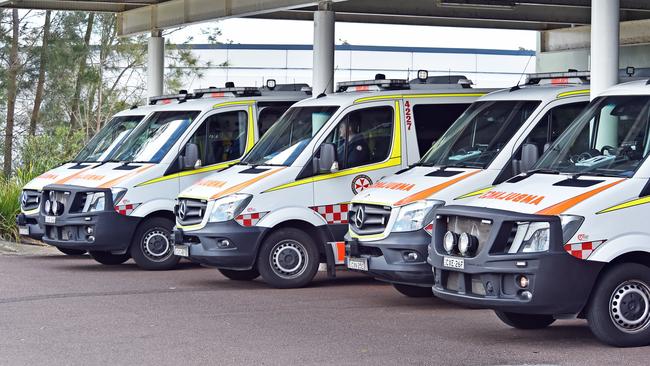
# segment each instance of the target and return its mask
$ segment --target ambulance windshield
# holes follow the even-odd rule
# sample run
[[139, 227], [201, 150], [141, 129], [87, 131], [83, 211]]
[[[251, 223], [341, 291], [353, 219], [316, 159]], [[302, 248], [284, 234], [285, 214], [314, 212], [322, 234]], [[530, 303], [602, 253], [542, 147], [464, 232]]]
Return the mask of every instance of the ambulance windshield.
[[473, 103], [431, 148], [418, 164], [424, 166], [443, 166], [486, 169], [519, 129], [532, 114], [540, 103], [539, 101], [526, 101], [504, 100], [502, 101], [485, 101]]
[[242, 164], [259, 165], [272, 165], [287, 166], [291, 165], [318, 132], [327, 122], [339, 107], [337, 106], [320, 106], [316, 107], [294, 107], [289, 109], [269, 130], [254, 147], [246, 157], [242, 160]]
[[650, 102], [650, 96], [611, 96], [597, 98], [571, 125], [563, 135], [559, 137], [533, 168], [534, 169], [559, 171], [560, 173], [594, 175], [618, 177], [631, 177], [650, 152], [649, 136]]
[[100, 162], [106, 160], [110, 155], [117, 148], [144, 117], [143, 115], [131, 115], [125, 116], [115, 117], [105, 124], [103, 128], [86, 144], [73, 161], [76, 162]]
[[111, 160], [130, 162], [138, 162], [159, 163], [175, 143], [190, 125], [199, 113], [198, 111], [166, 111], [155, 113], [133, 131], [115, 153]]

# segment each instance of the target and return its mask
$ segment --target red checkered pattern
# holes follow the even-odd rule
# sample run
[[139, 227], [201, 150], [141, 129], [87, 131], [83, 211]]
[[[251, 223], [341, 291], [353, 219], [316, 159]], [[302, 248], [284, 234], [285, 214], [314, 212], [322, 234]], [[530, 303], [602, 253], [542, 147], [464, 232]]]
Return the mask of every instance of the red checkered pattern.
[[348, 219], [349, 203], [343, 203], [341, 204], [328, 205], [311, 207], [311, 209], [315, 211], [319, 214], [326, 220], [327, 224], [348, 224]]
[[577, 243], [573, 243], [565, 244], [564, 249], [570, 254], [575, 257], [579, 259], [586, 259], [592, 254], [595, 249], [605, 242], [604, 240], [600, 241], [594, 241]]
[[135, 209], [140, 204], [127, 204], [123, 205], [119, 205], [114, 207], [116, 212], [122, 215], [130, 215]]
[[432, 235], [433, 225], [432, 223], [429, 224], [424, 227], [424, 230], [430, 235]]
[[255, 226], [259, 221], [267, 212], [257, 212], [259, 213], [243, 214], [239, 215], [235, 220], [236, 220], [236, 222], [245, 227], [248, 227]]

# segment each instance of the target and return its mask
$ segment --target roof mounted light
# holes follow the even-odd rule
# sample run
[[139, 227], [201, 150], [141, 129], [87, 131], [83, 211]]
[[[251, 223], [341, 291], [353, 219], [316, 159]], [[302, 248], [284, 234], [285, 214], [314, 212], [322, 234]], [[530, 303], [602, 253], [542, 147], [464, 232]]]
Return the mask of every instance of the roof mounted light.
[[590, 71], [581, 71], [571, 70], [567, 72], [532, 73], [527, 76], [526, 85], [539, 85], [550, 84], [555, 85], [578, 84], [585, 84], [589, 82], [590, 78]]
[[368, 91], [395, 90], [401, 90], [410, 88], [408, 81], [403, 79], [394, 79], [376, 78], [384, 75], [382, 74], [378, 74], [374, 80], [367, 80], [344, 82], [337, 83], [337, 92]]
[[179, 90], [181, 91], [177, 94], [164, 95], [151, 97], [149, 99], [149, 105], [166, 104], [170, 104], [175, 101], [182, 103], [189, 99], [193, 99], [195, 97], [191, 94], [188, 94], [186, 90]]
[[418, 70], [417, 75], [417, 79], [424, 83], [427, 81], [429, 75], [427, 70]]
[[266, 87], [270, 90], [274, 90], [277, 84], [275, 79], [268, 79], [266, 82]]
[[238, 97], [257, 96], [261, 95], [261, 91], [255, 87], [227, 87], [223, 88], [212, 88], [198, 89], [194, 90], [194, 94], [195, 94], [197, 98], [201, 98], [206, 97], [210, 98], [231, 97]]

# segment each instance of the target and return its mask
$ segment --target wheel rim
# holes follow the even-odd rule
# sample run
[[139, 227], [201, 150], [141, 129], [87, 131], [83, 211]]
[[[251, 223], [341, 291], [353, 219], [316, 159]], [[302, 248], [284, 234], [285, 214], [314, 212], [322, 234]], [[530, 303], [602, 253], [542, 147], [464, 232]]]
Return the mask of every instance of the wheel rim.
[[163, 261], [169, 258], [172, 254], [172, 247], [170, 241], [170, 235], [166, 232], [160, 229], [156, 229], [148, 232], [144, 237], [142, 241], [142, 246], [143, 252], [148, 259], [157, 262]]
[[646, 329], [650, 323], [650, 289], [647, 284], [642, 281], [636, 280], [631, 280], [623, 283], [618, 286], [611, 296], [609, 309], [611, 319], [618, 329], [626, 333], [634, 333], [642, 331]]
[[309, 262], [309, 258], [305, 247], [299, 242], [292, 240], [285, 240], [278, 243], [272, 248], [270, 260], [271, 267], [276, 275], [286, 279], [290, 279], [298, 277], [304, 273]]

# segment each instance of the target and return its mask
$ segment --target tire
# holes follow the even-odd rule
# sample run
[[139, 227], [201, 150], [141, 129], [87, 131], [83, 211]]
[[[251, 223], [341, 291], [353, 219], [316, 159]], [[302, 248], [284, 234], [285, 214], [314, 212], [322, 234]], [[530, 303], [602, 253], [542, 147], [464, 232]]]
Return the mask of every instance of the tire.
[[173, 269], [181, 259], [173, 254], [172, 235], [172, 231], [174, 224], [172, 220], [161, 217], [152, 217], [142, 222], [137, 229], [130, 247], [130, 252], [131, 256], [139, 267], [146, 270], [166, 270]]
[[636, 347], [650, 345], [650, 267], [633, 263], [624, 263], [607, 270], [595, 285], [587, 310], [586, 315], [591, 332], [602, 342], [617, 347]]
[[109, 252], [97, 251], [90, 251], [89, 253], [92, 258], [98, 262], [105, 265], [118, 265], [123, 263], [127, 261], [130, 257], [128, 253], [124, 254], [113, 254]]
[[399, 284], [394, 283], [393, 285], [396, 290], [407, 297], [416, 298], [434, 297], [431, 287], [424, 287]]
[[257, 267], [263, 279], [270, 285], [277, 288], [297, 288], [306, 286], [316, 275], [319, 265], [319, 252], [315, 242], [306, 232], [295, 228], [283, 228], [271, 233], [263, 242], [257, 260]]
[[219, 269], [219, 271], [222, 275], [231, 280], [240, 281], [251, 281], [255, 279], [261, 275], [257, 269], [243, 270], [241, 271], [237, 270]]
[[514, 328], [529, 330], [545, 328], [552, 324], [555, 320], [552, 315], [534, 314], [525, 314], [497, 311], [495, 310], [497, 317], [506, 324]]
[[63, 248], [57, 247], [58, 250], [63, 253], [70, 256], [80, 256], [86, 254], [87, 250], [75, 249]]

